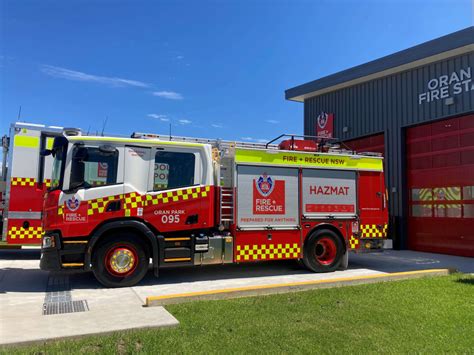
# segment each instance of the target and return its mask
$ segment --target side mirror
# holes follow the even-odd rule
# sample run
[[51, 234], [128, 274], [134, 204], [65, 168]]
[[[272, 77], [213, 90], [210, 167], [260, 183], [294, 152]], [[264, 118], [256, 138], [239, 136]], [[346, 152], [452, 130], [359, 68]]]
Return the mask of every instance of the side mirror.
[[52, 154], [52, 150], [48, 149], [43, 149], [40, 151], [40, 155], [44, 157], [48, 156]]

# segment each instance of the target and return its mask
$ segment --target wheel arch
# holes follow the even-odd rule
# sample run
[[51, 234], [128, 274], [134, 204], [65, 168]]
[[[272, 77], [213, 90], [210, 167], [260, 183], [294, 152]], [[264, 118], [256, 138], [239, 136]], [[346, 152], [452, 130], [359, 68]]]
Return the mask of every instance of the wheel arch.
[[309, 236], [317, 231], [326, 229], [330, 230], [336, 234], [341, 241], [344, 248], [346, 254], [348, 250], [346, 241], [342, 233], [338, 228], [333, 225], [329, 223], [321, 223], [316, 226], [308, 232], [305, 238], [304, 244], [305, 246]]
[[158, 276], [159, 261], [160, 259], [159, 236], [148, 226], [143, 221], [132, 219], [119, 219], [115, 220], [107, 221], [100, 225], [91, 233], [85, 257], [85, 269], [89, 271], [92, 260], [93, 253], [96, 247], [105, 236], [112, 233], [113, 231], [118, 230], [122, 231], [127, 230], [136, 234], [151, 250], [153, 265], [153, 269], [156, 276]]

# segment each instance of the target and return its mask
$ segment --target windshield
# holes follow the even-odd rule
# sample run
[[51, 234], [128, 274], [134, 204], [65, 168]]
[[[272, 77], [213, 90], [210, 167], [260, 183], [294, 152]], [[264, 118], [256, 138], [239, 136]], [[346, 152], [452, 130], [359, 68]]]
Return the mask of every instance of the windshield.
[[53, 162], [53, 166], [51, 179], [51, 183], [50, 190], [52, 190], [57, 189], [61, 187], [62, 180], [62, 176], [63, 167], [66, 145], [61, 145], [63, 146], [56, 147], [53, 151], [54, 158]]

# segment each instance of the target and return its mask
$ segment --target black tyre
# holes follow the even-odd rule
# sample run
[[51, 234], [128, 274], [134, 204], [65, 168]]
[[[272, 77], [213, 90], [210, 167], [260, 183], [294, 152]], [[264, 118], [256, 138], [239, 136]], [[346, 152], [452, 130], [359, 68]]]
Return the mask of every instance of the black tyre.
[[132, 286], [141, 281], [148, 271], [149, 261], [149, 257], [143, 244], [136, 238], [127, 234], [116, 234], [111, 240], [101, 243], [94, 252], [92, 262], [94, 276], [104, 286], [113, 288], [118, 287], [127, 287]]
[[328, 272], [335, 271], [339, 266], [342, 260], [344, 253], [344, 246], [341, 240], [335, 232], [326, 229], [313, 232], [307, 239], [304, 248], [304, 254], [303, 263], [308, 269], [314, 272]]

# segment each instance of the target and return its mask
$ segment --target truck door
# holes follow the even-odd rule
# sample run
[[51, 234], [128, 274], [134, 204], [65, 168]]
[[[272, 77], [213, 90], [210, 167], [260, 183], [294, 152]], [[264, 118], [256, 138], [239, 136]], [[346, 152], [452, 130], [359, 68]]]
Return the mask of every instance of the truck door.
[[145, 217], [160, 232], [173, 232], [213, 227], [215, 203], [213, 199], [214, 193], [213, 188], [206, 179], [210, 167], [203, 155], [203, 151], [199, 148], [173, 146], [154, 148], [152, 159], [145, 205]]
[[64, 179], [64, 190], [61, 194], [59, 202], [64, 225], [63, 232], [64, 236], [87, 236], [100, 223], [106, 219], [123, 217], [122, 205], [120, 199], [124, 191], [123, 147], [114, 147], [110, 145], [98, 146], [89, 146], [82, 144], [74, 144], [69, 151], [71, 158], [70, 164], [66, 166], [66, 171]]
[[379, 172], [372, 172], [360, 171], [359, 176], [358, 191], [359, 197], [360, 229], [362, 238], [385, 238], [387, 235], [387, 224], [386, 224], [388, 212], [384, 188], [383, 174]]
[[5, 233], [3, 236], [9, 244], [40, 244], [42, 231], [41, 222], [41, 213], [43, 201], [43, 189], [38, 178], [40, 155], [40, 144], [41, 132], [38, 128], [32, 129], [25, 127], [21, 128], [12, 126], [10, 136], [12, 140], [10, 151], [11, 158], [8, 168], [8, 181], [6, 190]]

